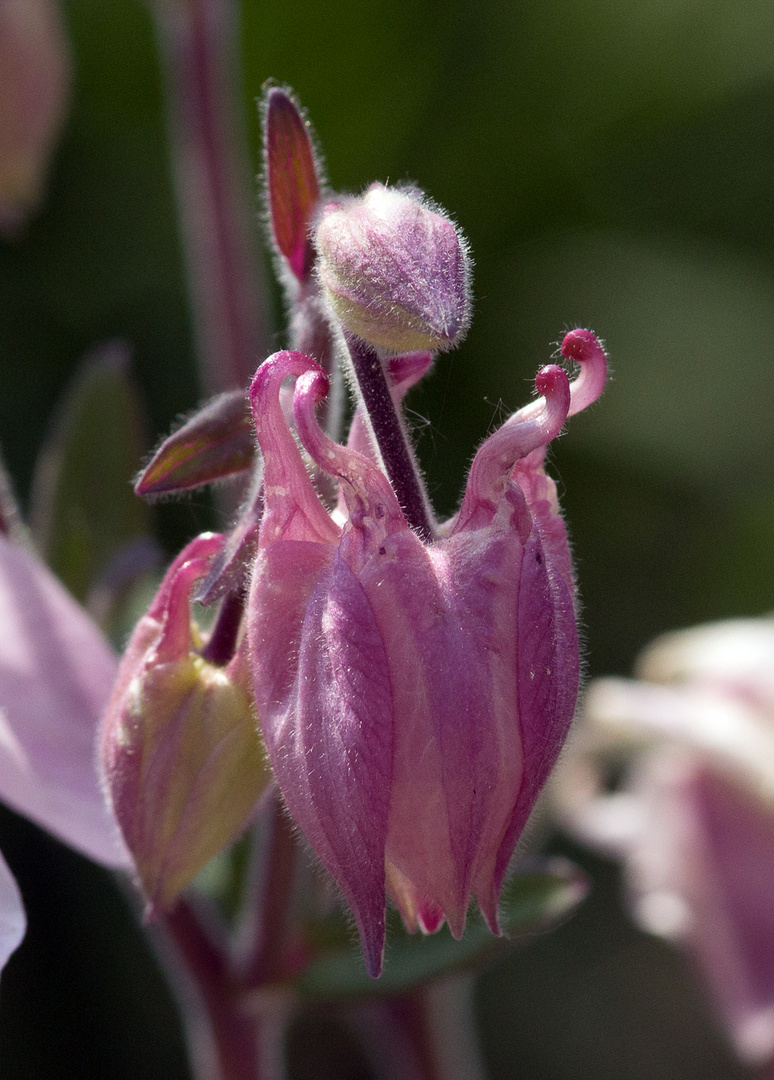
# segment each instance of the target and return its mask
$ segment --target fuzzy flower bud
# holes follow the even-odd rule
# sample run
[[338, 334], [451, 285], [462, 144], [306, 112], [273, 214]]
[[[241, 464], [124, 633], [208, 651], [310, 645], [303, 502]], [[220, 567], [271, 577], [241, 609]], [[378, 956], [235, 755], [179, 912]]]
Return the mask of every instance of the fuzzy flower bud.
[[223, 538], [207, 534], [194, 540], [173, 562], [148, 613], [139, 621], [128, 646], [102, 727], [101, 760], [107, 791], [126, 842], [133, 856], [152, 912], [166, 910], [204, 864], [237, 835], [269, 782], [252, 710], [251, 697], [239, 652], [225, 668], [209, 662], [195, 649], [199, 631], [191, 621], [189, 607], [191, 588], [207, 573], [209, 558], [220, 546]]
[[470, 322], [470, 261], [467, 243], [449, 217], [414, 188], [392, 189], [376, 183], [361, 197], [328, 204], [323, 209], [315, 239], [318, 255], [318, 272], [324, 296], [336, 316], [346, 328], [373, 345], [393, 351], [449, 349], [462, 341]]

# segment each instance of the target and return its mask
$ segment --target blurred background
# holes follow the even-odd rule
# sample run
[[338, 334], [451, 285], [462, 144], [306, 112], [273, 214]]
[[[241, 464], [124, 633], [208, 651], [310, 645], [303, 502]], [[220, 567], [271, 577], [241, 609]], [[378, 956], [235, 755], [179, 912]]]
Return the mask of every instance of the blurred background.
[[[550, 358], [567, 328], [588, 325], [606, 341], [613, 375], [602, 402], [573, 421], [552, 454], [581, 581], [588, 674], [627, 673], [639, 648], [660, 630], [774, 608], [774, 364], [774, 9], [767, 0], [481, 0], [474, 17], [464, 0], [373, 0], [360, 4], [242, 0], [240, 12], [244, 107], [254, 176], [261, 167], [256, 97], [269, 76], [293, 87], [315, 123], [333, 188], [357, 191], [373, 180], [413, 180], [453, 214], [470, 240], [475, 261], [473, 328], [460, 350], [439, 359], [434, 376], [408, 400], [432, 494], [439, 512], [452, 513], [474, 448], [498, 420], [528, 399], [535, 370]], [[126, 482], [174, 419], [200, 401], [153, 21], [140, 0], [70, 0], [62, 5], [73, 55], [71, 106], [40, 209], [17, 238], [0, 241], [0, 445], [25, 509], [38, 453], [69, 380], [85, 354], [102, 341], [120, 339], [128, 345], [145, 435], [127, 456]], [[565, 926], [533, 941], [478, 982], [477, 1008], [491, 1079], [729, 1080], [746, 1076], [716, 1029], [703, 991], [682, 957], [633, 929], [620, 906], [617, 872], [555, 838], [552, 847], [583, 862], [595, 881], [592, 896]], [[30, 918], [29, 936], [4, 973], [0, 995], [0, 1075], [9, 1080], [187, 1077], [184, 1050], [172, 1000], [123, 899], [107, 876], [3, 810], [0, 843], [21, 885]], [[368, 1075], [324, 1018], [310, 1014], [295, 1032], [293, 1059], [297, 1077], [360, 1080]], [[167, 556], [214, 518], [206, 496], [153, 509], [153, 530]], [[285, 341], [279, 293], [271, 286], [266, 354]], [[256, 182], [253, 221], [256, 245], [264, 243]]]

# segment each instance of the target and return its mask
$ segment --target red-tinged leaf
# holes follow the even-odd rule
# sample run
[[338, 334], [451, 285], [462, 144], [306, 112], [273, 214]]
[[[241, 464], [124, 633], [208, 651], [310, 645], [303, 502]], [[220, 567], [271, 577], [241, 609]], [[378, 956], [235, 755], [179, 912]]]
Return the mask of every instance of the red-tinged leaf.
[[251, 466], [256, 452], [253, 426], [248, 409], [244, 392], [235, 389], [215, 397], [164, 441], [135, 483], [135, 491], [138, 495], [147, 496], [182, 492], [246, 470]]
[[308, 230], [312, 211], [320, 197], [320, 178], [311, 137], [311, 127], [291, 95], [279, 87], [271, 87], [266, 94], [264, 114], [264, 131], [269, 215], [273, 236], [278, 249], [299, 281], [304, 281], [310, 273], [314, 255], [308, 236]]

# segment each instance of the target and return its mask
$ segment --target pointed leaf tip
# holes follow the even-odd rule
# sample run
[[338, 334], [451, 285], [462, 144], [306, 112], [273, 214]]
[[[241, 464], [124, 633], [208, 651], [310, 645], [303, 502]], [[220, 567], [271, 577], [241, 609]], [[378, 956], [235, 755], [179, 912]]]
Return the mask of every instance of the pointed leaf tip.
[[310, 126], [291, 94], [275, 85], [267, 90], [264, 108], [264, 131], [268, 208], [272, 233], [278, 249], [299, 281], [305, 281], [312, 269], [314, 253], [308, 237], [308, 231], [312, 212], [320, 197], [321, 177], [316, 163]]
[[253, 428], [244, 392], [236, 389], [220, 395], [210, 401], [163, 442], [136, 481], [134, 490], [138, 496], [152, 496], [186, 491], [245, 470], [252, 464], [256, 452]]

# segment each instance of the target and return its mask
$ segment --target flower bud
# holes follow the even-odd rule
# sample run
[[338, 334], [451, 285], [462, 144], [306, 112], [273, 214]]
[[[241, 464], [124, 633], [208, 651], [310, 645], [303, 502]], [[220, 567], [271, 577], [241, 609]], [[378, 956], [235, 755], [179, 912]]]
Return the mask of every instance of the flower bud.
[[325, 205], [317, 230], [318, 272], [325, 299], [344, 326], [371, 344], [394, 351], [449, 348], [462, 341], [470, 322], [470, 260], [466, 241], [452, 221], [415, 189], [393, 189], [374, 183], [363, 196]]
[[252, 701], [239, 652], [225, 668], [211, 663], [197, 651], [198, 628], [190, 620], [189, 603], [192, 586], [207, 573], [209, 557], [219, 548], [223, 538], [205, 534], [192, 542], [172, 564], [148, 613], [140, 621], [129, 643], [102, 728], [101, 759], [107, 790], [126, 843], [133, 855], [152, 913], [167, 909], [204, 864], [235, 837], [255, 807], [269, 780], [253, 714]]
[[44, 174], [50, 152], [61, 126], [68, 97], [69, 79], [69, 61], [67, 44], [57, 5], [53, 0], [4, 0], [0, 5], [0, 233], [12, 234], [22, 225], [27, 214], [41, 199]]

